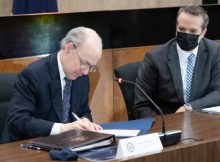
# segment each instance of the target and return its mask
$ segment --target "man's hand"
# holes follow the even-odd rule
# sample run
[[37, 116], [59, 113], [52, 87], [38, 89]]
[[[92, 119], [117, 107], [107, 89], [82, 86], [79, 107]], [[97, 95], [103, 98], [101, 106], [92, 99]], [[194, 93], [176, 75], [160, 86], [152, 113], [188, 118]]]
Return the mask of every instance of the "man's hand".
[[181, 106], [180, 109], [179, 107], [175, 113], [185, 112], [186, 110], [184, 106]]
[[83, 118], [83, 119], [70, 123], [62, 124], [62, 126], [60, 128], [60, 133], [74, 129], [79, 129], [93, 131], [97, 131], [102, 130], [102, 127], [100, 125], [90, 122], [87, 118]]

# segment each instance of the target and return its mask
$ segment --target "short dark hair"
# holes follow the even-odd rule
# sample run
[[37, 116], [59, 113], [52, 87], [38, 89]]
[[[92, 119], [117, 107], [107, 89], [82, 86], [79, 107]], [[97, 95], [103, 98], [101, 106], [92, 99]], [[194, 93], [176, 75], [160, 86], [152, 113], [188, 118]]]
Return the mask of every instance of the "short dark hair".
[[181, 13], [183, 12], [188, 13], [195, 16], [202, 16], [203, 20], [202, 29], [208, 28], [207, 27], [209, 22], [209, 18], [207, 13], [208, 12], [204, 10], [201, 6], [197, 5], [190, 5], [182, 7], [181, 7], [178, 12], [177, 15], [177, 17], [176, 22], [180, 14]]

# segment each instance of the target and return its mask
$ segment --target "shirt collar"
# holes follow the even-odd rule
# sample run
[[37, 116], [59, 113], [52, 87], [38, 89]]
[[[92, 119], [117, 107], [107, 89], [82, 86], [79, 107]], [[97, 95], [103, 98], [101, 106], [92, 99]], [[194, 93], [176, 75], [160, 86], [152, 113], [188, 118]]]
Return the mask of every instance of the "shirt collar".
[[63, 66], [62, 66], [60, 58], [61, 52], [59, 51], [57, 55], [58, 67], [60, 76], [60, 80], [63, 80], [65, 78], [65, 74], [63, 68]]

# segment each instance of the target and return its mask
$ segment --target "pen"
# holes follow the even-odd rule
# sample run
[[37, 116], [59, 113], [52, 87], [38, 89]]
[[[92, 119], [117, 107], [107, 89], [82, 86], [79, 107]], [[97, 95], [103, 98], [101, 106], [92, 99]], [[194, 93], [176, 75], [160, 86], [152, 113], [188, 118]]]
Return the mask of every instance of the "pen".
[[34, 146], [31, 144], [21, 144], [20, 147], [24, 148], [37, 150], [41, 150], [41, 148], [36, 146]]
[[73, 111], [72, 113], [73, 117], [78, 121], [81, 120]]

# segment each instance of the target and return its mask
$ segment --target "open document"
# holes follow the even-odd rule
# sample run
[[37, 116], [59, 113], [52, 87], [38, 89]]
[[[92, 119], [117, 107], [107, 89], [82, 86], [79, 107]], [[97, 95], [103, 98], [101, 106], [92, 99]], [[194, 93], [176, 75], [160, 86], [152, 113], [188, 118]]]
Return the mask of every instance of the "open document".
[[154, 118], [144, 118], [146, 119], [141, 119], [125, 121], [114, 122], [101, 124], [101, 127], [105, 130], [102, 130], [102, 133], [106, 133], [113, 134], [117, 137], [132, 137], [147, 134], [149, 131], [154, 121]]
[[98, 132], [109, 134], [113, 134], [117, 137], [133, 137], [138, 135], [141, 130], [133, 130], [119, 129], [107, 129], [105, 130], [101, 130]]
[[220, 116], [220, 106], [214, 106], [216, 107], [205, 108], [201, 110], [204, 112], [215, 114], [219, 114]]

